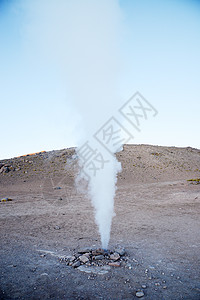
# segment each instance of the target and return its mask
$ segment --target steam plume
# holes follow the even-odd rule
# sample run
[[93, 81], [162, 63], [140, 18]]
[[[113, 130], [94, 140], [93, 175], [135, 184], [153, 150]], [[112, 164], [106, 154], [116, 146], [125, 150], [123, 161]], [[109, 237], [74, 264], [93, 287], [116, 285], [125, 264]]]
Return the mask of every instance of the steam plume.
[[[113, 111], [119, 108], [120, 99], [119, 97], [120, 49], [121, 15], [119, 4], [117, 0], [67, 0], [36, 0], [32, 1], [21, 1], [21, 4], [27, 15], [27, 24], [24, 31], [28, 42], [26, 46], [28, 52], [33, 53], [32, 46], [35, 52], [39, 55], [52, 66], [52, 70], [59, 69], [60, 75], [60, 79], [66, 88], [68, 106], [76, 109], [77, 112], [75, 117], [74, 124], [69, 124], [69, 126], [78, 125], [78, 129], [75, 134], [76, 143], [80, 149], [87, 140], [92, 148], [97, 150], [107, 162], [95, 174], [84, 165], [83, 170], [89, 177], [89, 193], [93, 205], [95, 209], [95, 217], [100, 233], [103, 248], [107, 248], [109, 242], [112, 219], [114, 212], [114, 201], [116, 178], [117, 173], [120, 169], [120, 165], [114, 157], [92, 137], [104, 123], [113, 115]], [[110, 151], [114, 153], [119, 146], [119, 144]]]

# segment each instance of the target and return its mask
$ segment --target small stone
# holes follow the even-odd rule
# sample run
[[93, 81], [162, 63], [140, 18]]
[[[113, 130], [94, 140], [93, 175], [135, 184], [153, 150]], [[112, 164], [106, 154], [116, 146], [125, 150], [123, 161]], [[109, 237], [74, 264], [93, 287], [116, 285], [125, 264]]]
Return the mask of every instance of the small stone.
[[79, 257], [79, 260], [83, 263], [85, 264], [86, 263], [89, 261], [88, 257], [84, 255], [83, 255]]
[[99, 249], [101, 248], [94, 250], [93, 249], [92, 254], [94, 256], [103, 255], [105, 253], [104, 249]]
[[120, 267], [120, 262], [112, 262], [108, 263], [109, 266], [118, 267]]
[[155, 269], [155, 267], [153, 266], [149, 266], [149, 269]]
[[61, 227], [57, 225], [55, 226], [54, 227], [55, 230], [60, 230], [61, 228]]
[[43, 273], [39, 276], [50, 276], [46, 273]]
[[70, 258], [69, 256], [69, 261], [72, 262], [77, 258], [75, 256], [71, 256]]
[[115, 252], [116, 252], [121, 256], [125, 255], [125, 253], [126, 253], [124, 248], [120, 246], [116, 248], [115, 247]]
[[142, 288], [145, 289], [148, 287], [146, 285], [142, 285]]
[[12, 201], [12, 199], [7, 197], [6, 198], [2, 198], [1, 201], [2, 202]]
[[72, 264], [72, 267], [76, 268], [80, 266], [81, 262], [80, 264], [80, 261], [76, 261], [76, 262]]
[[119, 259], [120, 259], [120, 255], [119, 254], [115, 252], [115, 253], [110, 255], [110, 259], [116, 261]]
[[139, 291], [137, 292], [136, 293], [136, 297], [140, 298], [144, 296], [144, 292], [143, 291]]
[[95, 260], [100, 260], [104, 259], [104, 256], [102, 255], [97, 255], [96, 257], [95, 255]]
[[91, 263], [87, 262], [89, 263], [86, 263], [87, 266], [91, 266]]
[[160, 286], [160, 283], [155, 283], [155, 286]]

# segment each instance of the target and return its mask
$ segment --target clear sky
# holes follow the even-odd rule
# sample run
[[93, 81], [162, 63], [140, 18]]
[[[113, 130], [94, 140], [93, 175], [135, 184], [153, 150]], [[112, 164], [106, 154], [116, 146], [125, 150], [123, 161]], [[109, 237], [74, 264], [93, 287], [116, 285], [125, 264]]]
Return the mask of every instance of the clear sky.
[[[153, 119], [146, 121], [140, 133], [135, 136], [134, 143], [176, 146], [189, 146], [200, 148], [200, 1], [188, 0], [120, 0], [122, 30], [120, 34], [121, 52], [120, 94], [123, 103], [138, 90], [158, 111], [158, 115]], [[30, 23], [26, 8], [18, 4], [23, 1], [0, 0], [0, 159], [7, 158], [39, 151], [65, 148], [76, 145], [75, 131], [79, 130], [79, 116], [75, 107], [71, 107], [68, 100], [69, 94], [62, 73], [54, 61], [49, 58], [48, 48], [42, 49], [40, 54], [31, 37], [29, 27]], [[55, 43], [63, 37], [55, 35]], [[28, 0], [29, 4], [35, 0]], [[38, 29], [37, 35], [41, 35]]]

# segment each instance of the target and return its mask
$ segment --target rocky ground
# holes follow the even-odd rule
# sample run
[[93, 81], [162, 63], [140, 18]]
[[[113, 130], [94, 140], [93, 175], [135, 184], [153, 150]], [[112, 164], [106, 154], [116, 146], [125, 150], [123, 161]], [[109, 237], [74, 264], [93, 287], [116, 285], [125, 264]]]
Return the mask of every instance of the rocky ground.
[[80, 188], [75, 185], [75, 180], [78, 170], [76, 154], [73, 148], [41, 153], [0, 161], [0, 295], [0, 299], [139, 299], [200, 299], [200, 266], [199, 262], [200, 252], [200, 221], [199, 217], [200, 207], [200, 150], [191, 148], [164, 147], [145, 145], [125, 145], [124, 150], [116, 155], [122, 164], [122, 171], [118, 176], [117, 191], [115, 199], [115, 216], [113, 220], [109, 251], [104, 252], [101, 248], [98, 231], [94, 221], [93, 209], [84, 188]]

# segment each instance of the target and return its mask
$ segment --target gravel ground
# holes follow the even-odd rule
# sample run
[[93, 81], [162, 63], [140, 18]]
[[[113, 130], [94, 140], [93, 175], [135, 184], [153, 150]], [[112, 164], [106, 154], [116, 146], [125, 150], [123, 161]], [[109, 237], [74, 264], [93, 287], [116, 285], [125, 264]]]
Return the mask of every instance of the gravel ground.
[[122, 164], [122, 171], [118, 176], [117, 191], [115, 199], [115, 211], [116, 215], [113, 219], [109, 248], [113, 249], [120, 245], [126, 249], [127, 262], [119, 267], [109, 266], [106, 272], [99, 272], [103, 267], [89, 273], [80, 270], [69, 265], [62, 257], [75, 255], [81, 247], [97, 248], [101, 246], [97, 227], [94, 221], [94, 215], [90, 200], [87, 196], [84, 186], [80, 189], [76, 187], [74, 181], [78, 170], [75, 152], [73, 148], [41, 153], [0, 161], [0, 200], [0, 243], [0, 299], [136, 299], [140, 297], [144, 299], [200, 299], [200, 265], [199, 261], [200, 253], [200, 221], [199, 217], [200, 207], [200, 183], [195, 179], [200, 178], [200, 150], [189, 147], [185, 148], [167, 147], [144, 145], [125, 145], [124, 150], [116, 155]]

